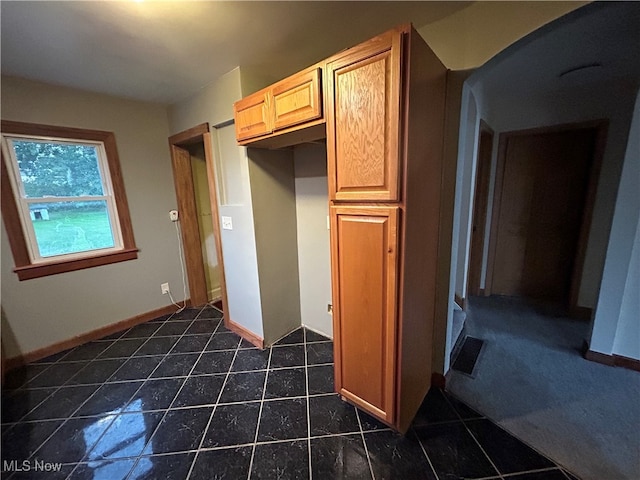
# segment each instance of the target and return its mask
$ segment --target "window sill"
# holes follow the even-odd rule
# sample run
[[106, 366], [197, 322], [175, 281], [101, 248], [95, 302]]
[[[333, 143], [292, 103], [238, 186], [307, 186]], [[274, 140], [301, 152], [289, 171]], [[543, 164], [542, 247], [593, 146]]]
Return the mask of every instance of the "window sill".
[[131, 260], [137, 259], [138, 248], [133, 248], [91, 257], [87, 257], [65, 261], [59, 261], [47, 263], [40, 263], [17, 267], [14, 270], [17, 274], [20, 281], [31, 279], [88, 268]]

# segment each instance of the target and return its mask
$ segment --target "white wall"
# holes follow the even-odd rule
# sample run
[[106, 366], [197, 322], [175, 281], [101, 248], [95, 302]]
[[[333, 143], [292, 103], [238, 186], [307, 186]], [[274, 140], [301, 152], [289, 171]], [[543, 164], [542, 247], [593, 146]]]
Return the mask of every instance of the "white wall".
[[[236, 145], [233, 125], [228, 123], [233, 119], [233, 103], [243, 97], [240, 68], [236, 68], [187, 99], [170, 107], [169, 112], [169, 122], [172, 135], [208, 121], [212, 127], [219, 126], [213, 130], [216, 143], [217, 158], [215, 159], [218, 181], [223, 183], [219, 189], [228, 193], [226, 198], [233, 198], [233, 203], [224, 203], [220, 205], [219, 215], [232, 217], [233, 230], [221, 230], [221, 237], [227, 294], [229, 318], [260, 337], [263, 337], [262, 312], [258, 274], [253, 213], [249, 182], [249, 173], [246, 149]], [[221, 175], [220, 166], [226, 163], [238, 165], [238, 169], [228, 169]]]
[[608, 354], [615, 354], [640, 360], [640, 252], [640, 93], [636, 98], [633, 119], [630, 129], [629, 136], [613, 219], [596, 313], [594, 317], [590, 346], [592, 351]]
[[332, 316], [327, 313], [327, 304], [332, 304], [330, 250], [330, 233], [327, 227], [327, 218], [329, 214], [328, 199], [328, 187], [326, 147], [322, 145], [303, 145], [294, 148], [295, 181], [300, 299], [302, 325], [333, 338]]
[[455, 266], [452, 265], [452, 269], [455, 273], [455, 293], [465, 299], [467, 295], [467, 275], [469, 260], [469, 250], [471, 235], [471, 227], [475, 186], [478, 135], [479, 131], [480, 117], [475, 96], [471, 88], [466, 84], [463, 88], [463, 95], [458, 151], [458, 156], [456, 180], [456, 191], [454, 217], [454, 229], [453, 238], [455, 253]]
[[640, 250], [640, 222], [639, 220], [634, 242], [629, 263], [629, 267], [624, 292], [621, 303], [620, 312], [617, 329], [612, 352], [619, 355], [640, 360]]
[[13, 270], [14, 263], [4, 225], [2, 229], [1, 277], [2, 281], [2, 341], [8, 357], [31, 352], [111, 324], [167, 306], [167, 299], [160, 294], [160, 283], [170, 282], [176, 300], [183, 300], [177, 238], [174, 226], [168, 219], [168, 211], [177, 207], [167, 139], [169, 130], [165, 106], [121, 99], [9, 77], [2, 77], [2, 119], [83, 128], [113, 131], [115, 135], [139, 257], [135, 260], [19, 282]]

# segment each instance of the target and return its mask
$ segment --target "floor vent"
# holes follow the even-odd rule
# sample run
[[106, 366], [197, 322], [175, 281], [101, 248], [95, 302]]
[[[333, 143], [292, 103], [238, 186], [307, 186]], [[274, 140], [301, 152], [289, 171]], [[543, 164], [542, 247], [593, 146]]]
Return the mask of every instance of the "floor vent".
[[476, 364], [484, 343], [484, 341], [474, 337], [466, 336], [452, 365], [452, 369], [459, 372], [473, 377]]

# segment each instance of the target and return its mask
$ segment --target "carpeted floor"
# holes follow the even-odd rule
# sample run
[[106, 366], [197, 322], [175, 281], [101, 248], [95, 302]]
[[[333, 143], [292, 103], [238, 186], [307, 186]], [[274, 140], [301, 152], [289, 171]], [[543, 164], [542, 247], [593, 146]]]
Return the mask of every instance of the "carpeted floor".
[[475, 370], [475, 379], [452, 370], [447, 376], [447, 390], [539, 451], [586, 480], [636, 480], [640, 478], [640, 372], [606, 366], [584, 360], [580, 353], [583, 342], [589, 335], [589, 324], [585, 321], [570, 319], [551, 306], [505, 297], [475, 297], [470, 299], [465, 333], [486, 341]]

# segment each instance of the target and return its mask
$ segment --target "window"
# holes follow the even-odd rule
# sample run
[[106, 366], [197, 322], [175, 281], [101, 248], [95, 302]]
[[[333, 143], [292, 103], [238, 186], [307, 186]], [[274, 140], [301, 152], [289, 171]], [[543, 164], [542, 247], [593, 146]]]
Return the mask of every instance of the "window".
[[15, 271], [22, 280], [133, 259], [137, 256], [117, 153], [114, 134], [109, 132], [2, 121], [2, 213], [16, 264]]

